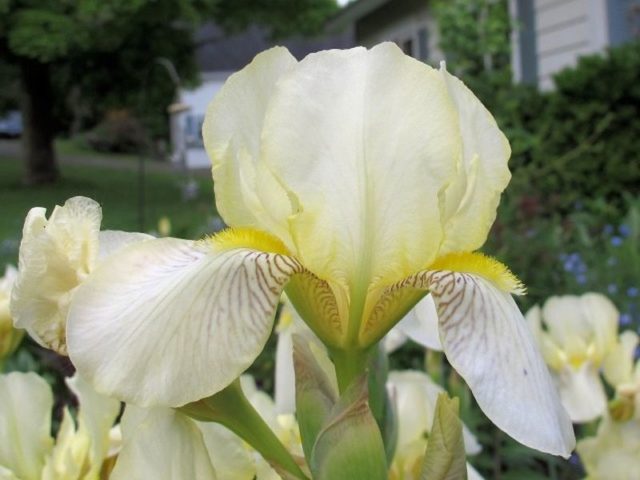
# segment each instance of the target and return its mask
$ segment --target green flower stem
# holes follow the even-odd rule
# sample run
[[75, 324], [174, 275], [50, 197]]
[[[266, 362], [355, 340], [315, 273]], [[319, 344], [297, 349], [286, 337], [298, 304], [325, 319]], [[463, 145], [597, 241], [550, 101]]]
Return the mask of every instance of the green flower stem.
[[309, 480], [294, 459], [267, 424], [249, 402], [243, 393], [238, 379], [217, 394], [202, 400], [188, 404], [179, 408], [180, 411], [199, 421], [209, 421], [219, 423], [225, 426], [251, 445], [255, 449], [277, 470], [286, 471], [294, 477], [303, 480]]
[[335, 366], [339, 390], [341, 394], [352, 384], [354, 380], [362, 375], [365, 371], [367, 367], [369, 359], [369, 350], [355, 349], [334, 349], [330, 350], [331, 357]]

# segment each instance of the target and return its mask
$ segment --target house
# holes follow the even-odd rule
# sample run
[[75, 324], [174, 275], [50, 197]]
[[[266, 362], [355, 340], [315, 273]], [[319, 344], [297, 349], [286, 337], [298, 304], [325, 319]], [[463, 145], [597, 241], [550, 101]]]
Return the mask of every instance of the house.
[[445, 57], [439, 47], [438, 31], [431, 9], [431, 0], [357, 0], [349, 3], [340, 11], [338, 15], [328, 22], [327, 30], [331, 32], [345, 32], [352, 38], [353, 44], [371, 47], [383, 41], [392, 41], [402, 48], [405, 53], [430, 64], [438, 64]]
[[640, 0], [509, 0], [510, 13], [516, 24], [512, 37], [512, 63], [515, 80], [536, 85], [543, 89], [553, 88], [553, 74], [565, 68], [576, 64], [580, 56], [603, 52], [608, 48], [631, 40], [640, 33]]
[[[553, 88], [553, 74], [564, 68], [575, 65], [581, 56], [600, 52], [638, 36], [640, 29], [640, 0], [506, 0], [515, 26], [512, 35], [512, 63], [515, 81], [533, 84], [542, 89]], [[398, 44], [405, 53], [435, 66], [446, 57], [439, 46], [439, 33], [432, 9], [434, 0], [351, 0], [328, 22], [323, 35], [315, 39], [293, 38], [281, 42], [299, 59], [312, 52], [330, 48], [347, 48], [358, 45], [370, 47], [383, 41], [392, 41]], [[262, 28], [252, 27], [243, 32], [229, 36], [214, 25], [208, 25], [197, 33], [197, 59], [201, 72], [202, 84], [194, 89], [181, 90], [178, 105], [172, 111], [172, 142], [174, 146], [174, 161], [190, 168], [208, 166], [209, 161], [203, 147], [200, 131], [207, 104], [229, 76], [249, 63], [256, 54], [274, 44]]]

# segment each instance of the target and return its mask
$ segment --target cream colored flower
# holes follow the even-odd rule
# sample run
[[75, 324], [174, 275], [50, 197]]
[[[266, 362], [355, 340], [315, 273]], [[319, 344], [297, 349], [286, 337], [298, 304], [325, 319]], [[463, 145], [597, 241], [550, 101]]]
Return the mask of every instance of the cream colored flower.
[[[174, 409], [159, 407], [145, 409], [127, 405], [122, 421], [124, 443], [110, 480], [152, 479], [157, 480], [190, 479], [207, 480], [277, 480], [281, 478], [263, 458], [245, 442], [225, 427], [216, 423], [198, 422]], [[242, 376], [241, 383], [244, 394], [285, 447], [294, 455], [303, 455], [299, 430], [294, 416], [290, 414], [281, 415], [276, 412], [275, 405], [270, 397], [256, 388], [254, 380], [248, 376]]]
[[583, 439], [578, 442], [577, 449], [587, 473], [587, 480], [638, 480], [640, 470], [640, 421], [636, 419], [624, 422], [616, 422], [606, 415], [600, 425], [596, 436]]
[[54, 350], [61, 354], [67, 355], [66, 334], [66, 321], [70, 303], [77, 288], [103, 259], [130, 243], [153, 237], [144, 234], [109, 231], [100, 232], [101, 208], [95, 201], [84, 197], [75, 197], [66, 201], [64, 206], [56, 206], [47, 220], [45, 208], [37, 207], [30, 210], [25, 221], [19, 254], [19, 270], [11, 296], [11, 310], [15, 326], [26, 329], [32, 338], [43, 346]]
[[[390, 371], [387, 387], [395, 400], [396, 414], [398, 425], [398, 437], [395, 454], [392, 462], [389, 475], [391, 480], [419, 480], [430, 431], [432, 427], [438, 395], [444, 391], [441, 387], [434, 383], [426, 373], [418, 371]], [[481, 446], [467, 428], [463, 425], [463, 434], [466, 453], [471, 456], [480, 452]], [[468, 479], [479, 479], [483, 478], [468, 464]]]
[[440, 340], [450, 362], [467, 381], [481, 407], [495, 424], [526, 445], [556, 454], [568, 455], [574, 444], [573, 432], [538, 351], [511, 294], [524, 292], [520, 283], [502, 264], [473, 252], [485, 242], [501, 194], [511, 177], [507, 165], [509, 145], [490, 114], [465, 85], [442, 68], [438, 71], [403, 54], [397, 46], [386, 42], [371, 49], [334, 50], [312, 54], [299, 62], [284, 48], [275, 48], [258, 55], [250, 65], [230, 78], [209, 106], [203, 129], [204, 143], [212, 162], [217, 208], [231, 229], [199, 242], [168, 238], [139, 243], [116, 254], [79, 287], [69, 312], [67, 336], [71, 360], [98, 390], [139, 405], [180, 406], [218, 393], [235, 379], [257, 358], [272, 330], [275, 311], [283, 288], [310, 329], [332, 350], [335, 361], [340, 388], [344, 391], [353, 379], [354, 363], [364, 368], [368, 351], [429, 291], [437, 308]]
[[68, 380], [68, 385], [78, 398], [80, 407], [76, 423], [66, 408], [55, 442], [50, 435], [53, 398], [50, 388], [46, 381], [34, 374], [15, 372], [0, 376], [0, 477], [24, 480], [99, 480], [103, 462], [111, 456], [110, 432], [120, 408], [120, 402], [99, 395], [77, 376]]
[[4, 276], [0, 278], [0, 363], [14, 352], [20, 343], [24, 335], [24, 331], [19, 329], [14, 328], [12, 318], [9, 307], [11, 292], [14, 283], [17, 276], [17, 271], [12, 265], [7, 265]]
[[[616, 347], [617, 341], [618, 312], [614, 305], [605, 296], [595, 293], [588, 293], [581, 296], [562, 296], [549, 298], [541, 309], [537, 306], [533, 307], [526, 316], [531, 328], [539, 342], [544, 359], [551, 369], [558, 384], [562, 401], [572, 420], [577, 423], [590, 421], [604, 414], [607, 400], [599, 372], [607, 355]], [[544, 322], [546, 330], [541, 327]]]

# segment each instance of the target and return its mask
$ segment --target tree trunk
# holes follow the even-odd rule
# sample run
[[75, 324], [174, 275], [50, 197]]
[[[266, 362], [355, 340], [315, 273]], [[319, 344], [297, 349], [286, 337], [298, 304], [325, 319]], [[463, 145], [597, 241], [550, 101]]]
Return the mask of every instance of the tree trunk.
[[23, 153], [26, 169], [25, 183], [30, 184], [40, 184], [56, 182], [59, 175], [53, 144], [54, 133], [52, 113], [53, 103], [49, 66], [34, 60], [22, 58], [20, 62], [21, 106], [23, 121], [23, 134], [22, 139]]

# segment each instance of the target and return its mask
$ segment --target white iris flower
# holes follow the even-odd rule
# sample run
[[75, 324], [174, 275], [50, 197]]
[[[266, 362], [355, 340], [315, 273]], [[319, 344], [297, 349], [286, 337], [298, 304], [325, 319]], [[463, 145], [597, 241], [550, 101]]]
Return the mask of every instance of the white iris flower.
[[[434, 69], [403, 54], [395, 45], [386, 43], [373, 48], [318, 52], [299, 62], [283, 47], [260, 53], [250, 65], [230, 78], [209, 106], [203, 130], [205, 147], [210, 155], [218, 210], [231, 229], [206, 240], [153, 239], [128, 245], [93, 269], [98, 250], [90, 241], [85, 248], [64, 250], [64, 244], [43, 238], [43, 248], [63, 252], [72, 265], [67, 282], [30, 309], [44, 308], [42, 315], [17, 318], [46, 344], [68, 353], [79, 372], [101, 392], [141, 406], [180, 406], [215, 394], [235, 380], [258, 356], [271, 332], [276, 306], [284, 289], [302, 318], [330, 350], [341, 391], [363, 370], [369, 350], [429, 292], [437, 309], [440, 342], [451, 364], [469, 384], [480, 406], [496, 425], [526, 445], [551, 453], [568, 456], [574, 444], [573, 432], [539, 352], [511, 295], [524, 292], [520, 282], [500, 263], [473, 252], [484, 244], [501, 195], [509, 180], [509, 144], [488, 111], [464, 85], [444, 69]], [[39, 240], [46, 221], [39, 210], [28, 219], [24, 237]], [[60, 238], [66, 238], [66, 223], [54, 212], [48, 224], [60, 224]], [[47, 264], [34, 253], [34, 271]], [[95, 222], [82, 228], [95, 238]], [[35, 287], [25, 272], [24, 289]], [[23, 249], [30, 250], [31, 240], [23, 240]]]

